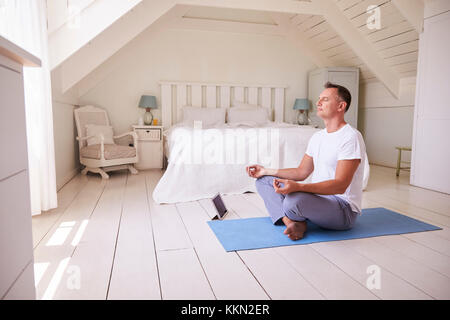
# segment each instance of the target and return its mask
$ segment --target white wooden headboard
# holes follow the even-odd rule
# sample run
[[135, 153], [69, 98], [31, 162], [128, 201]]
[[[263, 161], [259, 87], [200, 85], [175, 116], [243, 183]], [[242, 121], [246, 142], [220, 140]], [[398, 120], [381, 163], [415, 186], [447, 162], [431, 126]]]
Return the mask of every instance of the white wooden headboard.
[[169, 81], [160, 81], [161, 91], [162, 125], [166, 128], [181, 121], [181, 108], [187, 105], [214, 108], [229, 108], [233, 101], [238, 101], [261, 106], [270, 109], [271, 120], [282, 123], [284, 116], [285, 90], [287, 86], [267, 85], [248, 85], [225, 83], [209, 83], [191, 82]]

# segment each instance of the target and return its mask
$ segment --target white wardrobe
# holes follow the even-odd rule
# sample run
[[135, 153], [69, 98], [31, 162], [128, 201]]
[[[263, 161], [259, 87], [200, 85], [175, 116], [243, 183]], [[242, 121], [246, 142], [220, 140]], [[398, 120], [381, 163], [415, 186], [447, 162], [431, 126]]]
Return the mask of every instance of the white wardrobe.
[[320, 94], [324, 89], [324, 84], [328, 81], [345, 87], [350, 91], [352, 98], [351, 104], [349, 109], [345, 115], [345, 121], [355, 128], [357, 128], [358, 112], [359, 73], [359, 69], [352, 67], [328, 67], [326, 68], [322, 68], [311, 71], [308, 76], [308, 99], [310, 102], [311, 107], [309, 112], [309, 116], [312, 124], [322, 128], [324, 127], [322, 120], [316, 116], [317, 108], [316, 104]]
[[[450, 113], [450, 62], [449, 58], [450, 44], [448, 40], [448, 34], [450, 27], [450, 4], [442, 1], [441, 6], [429, 4], [431, 8], [426, 6], [425, 10], [424, 31], [420, 36], [419, 47], [419, 55], [416, 96], [416, 103], [414, 113], [414, 119], [410, 182], [413, 185], [445, 193], [450, 194], [450, 145], [449, 141]], [[439, 10], [443, 12], [438, 14]]]
[[35, 299], [32, 235], [31, 224], [31, 210], [29, 184], [27, 145], [23, 75], [23, 66], [40, 66], [40, 60], [6, 39], [0, 36], [0, 170], [0, 299]]

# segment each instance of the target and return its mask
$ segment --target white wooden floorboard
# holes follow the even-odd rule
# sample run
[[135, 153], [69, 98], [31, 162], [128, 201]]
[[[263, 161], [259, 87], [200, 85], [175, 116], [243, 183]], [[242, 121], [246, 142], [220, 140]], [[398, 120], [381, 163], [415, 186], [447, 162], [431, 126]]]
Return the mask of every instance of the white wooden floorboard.
[[171, 250], [192, 248], [192, 244], [190, 242], [186, 231], [179, 216], [175, 204], [165, 204], [161, 205], [155, 204], [150, 204], [150, 212], [151, 216], [156, 247], [158, 251], [165, 250]]
[[437, 230], [432, 233], [434, 235], [443, 238], [447, 240], [450, 240], [450, 228], [441, 225], [440, 227], [444, 230]]
[[152, 193], [157, 181], [154, 180], [162, 173], [153, 170], [147, 172], [148, 195], [152, 228], [154, 235], [162, 299], [216, 299], [207, 279], [183, 222], [174, 204], [167, 204], [159, 205], [154, 202], [152, 198]]
[[238, 252], [239, 255], [265, 290], [271, 299], [299, 300], [308, 299], [324, 299], [324, 296], [302, 275], [297, 271], [279, 255], [276, 252], [272, 247], [268, 249], [248, 250]]
[[[345, 272], [362, 285], [367, 287], [367, 282], [371, 273], [368, 273], [368, 267], [376, 264], [375, 260], [372, 260], [345, 245], [345, 241], [337, 241], [333, 242], [324, 242], [311, 244], [310, 247], [317, 251], [318, 253]], [[375, 288], [371, 287], [371, 292], [380, 298], [388, 300], [397, 299], [432, 299], [431, 297], [418, 288], [387, 270], [383, 266], [379, 266], [381, 278], [380, 281], [380, 288]]]
[[235, 212], [240, 218], [248, 218], [266, 216], [267, 214], [254, 205], [248, 201], [246, 199], [244, 196], [239, 194], [240, 195], [227, 195], [223, 196], [223, 200], [227, 208], [229, 208]]
[[365, 197], [365, 193], [363, 193], [362, 204], [362, 209], [371, 208], [372, 208], [380, 207], [381, 206], [377, 203], [367, 199], [367, 197]]
[[324, 258], [308, 245], [295, 245], [297, 246], [280, 247], [275, 249], [283, 258], [318, 290], [328, 299], [362, 299], [366, 300], [379, 299], [369, 289], [349, 276], [334, 264]]
[[175, 300], [179, 299], [194, 300], [207, 300], [216, 299], [196, 254], [195, 249], [189, 248], [187, 249], [170, 250], [162, 251], [158, 251], [158, 259], [162, 296], [162, 300]]
[[153, 171], [144, 172], [146, 175], [148, 188], [148, 195], [152, 225], [156, 248], [158, 251], [165, 250], [170, 250], [192, 248], [192, 245], [189, 239], [187, 232], [174, 204], [158, 204], [153, 201], [152, 195], [155, 184], [155, 179], [162, 173], [151, 170]]
[[76, 248], [68, 264], [61, 281], [61, 284], [55, 294], [54, 299], [85, 299], [105, 300], [107, 296], [107, 292], [109, 283], [115, 249], [115, 244], [122, 208], [124, 190], [126, 185], [127, 175], [122, 173], [111, 174], [106, 186], [91, 216], [86, 219], [84, 219], [78, 233], [70, 244]]
[[419, 243], [445, 255], [450, 257], [450, 241], [439, 236], [437, 236], [439, 229], [438, 231], [426, 232], [406, 234], [403, 236], [409, 239]]
[[419, 288], [429, 295], [436, 299], [450, 299], [450, 280], [449, 278], [414, 260], [375, 241], [375, 240], [367, 238], [368, 239], [356, 239], [343, 242], [347, 246], [362, 254], [375, 262], [375, 264], [382, 266], [391, 272]]
[[395, 173], [395, 169], [387, 168], [376, 166], [372, 166], [374, 173], [371, 178], [371, 184], [381, 186], [380, 191], [383, 191], [386, 196], [387, 197], [401, 201], [422, 209], [443, 215], [450, 216], [450, 195], [425, 189], [410, 185], [409, 184], [409, 175], [404, 175], [403, 171], [399, 179], [396, 178], [392, 179]]
[[39, 269], [42, 274], [39, 283], [36, 288], [36, 293], [37, 299], [53, 299], [62, 277], [65, 271], [65, 263], [69, 260], [73, 253], [75, 248], [71, 243], [81, 225], [83, 220], [88, 219], [96, 206], [107, 182], [97, 177], [90, 177], [88, 182], [84, 188], [52, 227], [39, 244], [34, 251], [35, 269]]
[[64, 212], [70, 204], [77, 196], [80, 191], [85, 187], [88, 181], [88, 176], [84, 175], [77, 175], [71, 180], [62, 188], [58, 191], [57, 196], [57, 208], [41, 213], [43, 214], [37, 215], [32, 217], [33, 223], [32, 222], [33, 228], [32, 227], [33, 236], [33, 247], [35, 248], [45, 235], [56, 222], [59, 218]]
[[161, 299], [158, 270], [151, 223], [148, 201], [148, 196], [146, 182], [146, 176], [141, 172], [137, 175], [128, 175], [128, 178], [123, 201], [123, 207], [120, 222], [120, 227], [118, 231], [114, 261], [107, 299], [121, 299], [125, 300], [130, 299]]
[[197, 201], [177, 204], [177, 208], [188, 231], [190, 237], [196, 249], [197, 254], [217, 299], [250, 299], [254, 300], [269, 299], [264, 291], [248, 269], [235, 252], [226, 252], [207, 223], [210, 218], [201, 205]]
[[265, 206], [264, 201], [258, 193], [246, 193], [241, 196], [258, 208], [261, 213], [265, 213], [268, 217], [269, 215]]
[[450, 278], [450, 257], [449, 257], [418, 243], [407, 238], [401, 235], [395, 235], [391, 236], [386, 236], [373, 238], [374, 240], [415, 260]]
[[[429, 235], [431, 238], [435, 238], [435, 237], [444, 239], [450, 241], [450, 227], [445, 226], [437, 223], [434, 223], [434, 225], [439, 227], [443, 229], [441, 230], [434, 230], [425, 234]], [[405, 236], [408, 236], [408, 234], [405, 234]]]

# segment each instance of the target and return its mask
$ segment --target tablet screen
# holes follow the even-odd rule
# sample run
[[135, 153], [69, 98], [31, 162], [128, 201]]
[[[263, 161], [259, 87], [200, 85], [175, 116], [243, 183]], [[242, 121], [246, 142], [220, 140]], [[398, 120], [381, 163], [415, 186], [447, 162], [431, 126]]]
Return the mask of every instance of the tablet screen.
[[216, 208], [218, 213], [221, 218], [224, 216], [227, 211], [227, 210], [220, 195], [218, 195], [212, 199], [213, 202]]

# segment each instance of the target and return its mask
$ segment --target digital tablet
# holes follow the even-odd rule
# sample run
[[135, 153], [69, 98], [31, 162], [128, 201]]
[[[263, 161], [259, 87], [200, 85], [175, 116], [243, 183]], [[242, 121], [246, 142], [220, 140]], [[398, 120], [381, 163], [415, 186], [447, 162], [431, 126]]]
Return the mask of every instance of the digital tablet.
[[221, 194], [218, 194], [212, 198], [212, 201], [217, 212], [217, 215], [212, 219], [214, 220], [218, 219], [220, 220], [224, 219], [224, 218], [228, 211], [226, 208], [224, 203], [220, 195]]

